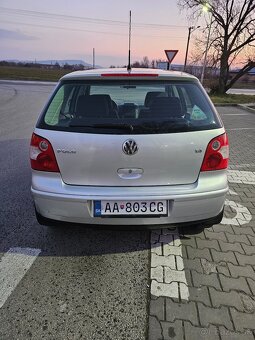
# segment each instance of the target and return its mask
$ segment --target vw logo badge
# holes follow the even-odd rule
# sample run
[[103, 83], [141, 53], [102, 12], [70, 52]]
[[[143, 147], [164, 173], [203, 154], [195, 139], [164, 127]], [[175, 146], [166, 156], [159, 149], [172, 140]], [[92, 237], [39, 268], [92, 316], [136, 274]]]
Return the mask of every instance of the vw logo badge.
[[122, 149], [125, 154], [129, 155], [133, 155], [137, 153], [138, 149], [137, 143], [134, 140], [130, 139], [128, 140], [126, 140], [123, 144]]

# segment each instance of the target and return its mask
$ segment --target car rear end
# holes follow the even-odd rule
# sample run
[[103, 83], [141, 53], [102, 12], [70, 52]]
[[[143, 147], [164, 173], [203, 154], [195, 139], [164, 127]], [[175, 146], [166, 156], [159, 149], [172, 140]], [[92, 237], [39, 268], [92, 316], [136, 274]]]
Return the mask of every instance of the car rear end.
[[227, 190], [228, 140], [222, 123], [208, 97], [196, 78], [183, 74], [153, 70], [141, 70], [129, 72], [124, 70], [77, 72], [63, 77], [39, 119], [31, 140], [30, 154], [32, 171], [32, 191], [38, 218], [78, 223], [99, 224], [123, 224], [127, 225], [148, 224], [174, 224], [178, 223], [217, 222], [221, 219]]

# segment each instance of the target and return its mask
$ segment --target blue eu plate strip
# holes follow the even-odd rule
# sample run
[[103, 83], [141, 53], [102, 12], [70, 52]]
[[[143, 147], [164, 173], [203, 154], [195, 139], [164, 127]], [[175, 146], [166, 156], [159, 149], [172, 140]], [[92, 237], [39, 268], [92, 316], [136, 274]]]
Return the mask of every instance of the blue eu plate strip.
[[101, 201], [94, 201], [94, 216], [101, 216]]

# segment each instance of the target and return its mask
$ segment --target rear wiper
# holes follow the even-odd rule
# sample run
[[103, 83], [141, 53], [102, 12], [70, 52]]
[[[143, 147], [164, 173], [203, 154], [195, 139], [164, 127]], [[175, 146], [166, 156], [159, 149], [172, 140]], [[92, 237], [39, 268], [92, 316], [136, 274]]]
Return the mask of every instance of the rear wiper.
[[98, 124], [83, 124], [79, 122], [75, 123], [76, 122], [70, 122], [69, 126], [72, 127], [85, 127], [94, 128], [111, 129], [121, 129], [133, 131], [134, 128], [133, 125], [129, 124], [118, 124], [110, 123], [102, 124], [104, 123]]
[[186, 129], [187, 127], [187, 123], [182, 121], [174, 120], [167, 120], [169, 121], [155, 122], [145, 122], [142, 124], [136, 126], [135, 129], [137, 132], [139, 131], [157, 133], [162, 132], [162, 133], [166, 131], [178, 129]]
[[133, 131], [134, 128], [133, 125], [129, 124], [112, 124], [106, 123], [108, 124], [95, 124], [95, 127], [99, 128], [103, 128], [118, 129], [123, 129]]

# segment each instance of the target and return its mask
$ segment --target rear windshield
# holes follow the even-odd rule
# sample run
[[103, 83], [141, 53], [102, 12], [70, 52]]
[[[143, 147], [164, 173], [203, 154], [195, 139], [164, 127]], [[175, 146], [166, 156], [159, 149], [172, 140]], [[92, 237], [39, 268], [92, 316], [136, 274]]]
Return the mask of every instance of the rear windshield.
[[126, 81], [90, 81], [82, 82], [78, 81], [60, 83], [49, 103], [39, 120], [37, 127], [45, 129], [78, 132], [110, 134], [143, 134], [183, 132], [221, 128], [221, 124], [213, 110], [211, 105], [198, 84], [189, 82], [137, 81]]

